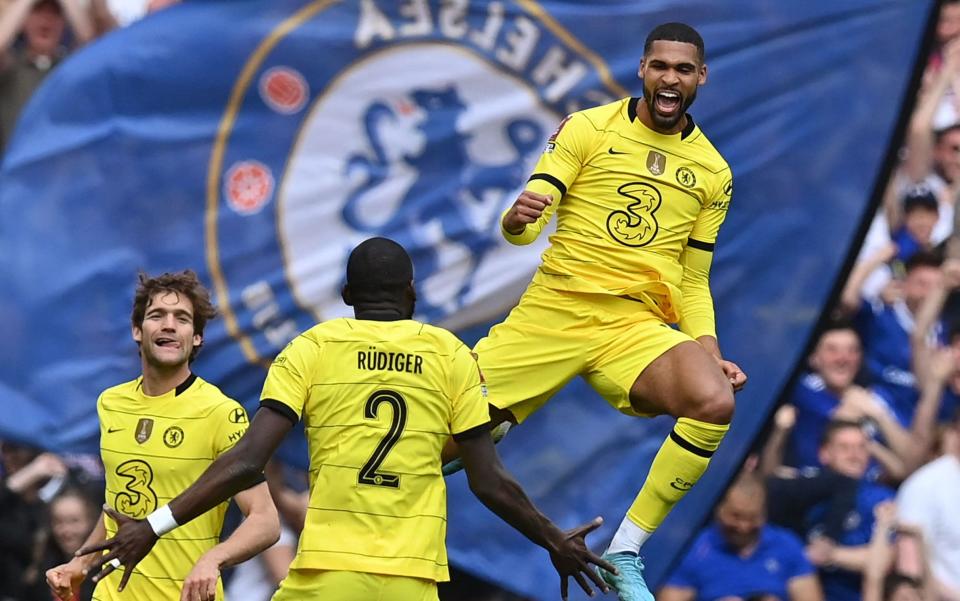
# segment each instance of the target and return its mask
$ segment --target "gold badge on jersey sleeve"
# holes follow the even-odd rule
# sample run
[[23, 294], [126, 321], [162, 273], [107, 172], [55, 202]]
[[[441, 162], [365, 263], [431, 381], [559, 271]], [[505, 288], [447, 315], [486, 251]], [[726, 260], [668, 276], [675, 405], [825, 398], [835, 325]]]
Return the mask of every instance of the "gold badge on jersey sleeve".
[[138, 443], [143, 444], [149, 439], [152, 433], [154, 422], [151, 418], [141, 418], [138, 423], [135, 436]]
[[646, 162], [646, 166], [653, 175], [659, 175], [663, 174], [666, 168], [666, 156], [658, 151], [650, 150], [647, 156]]

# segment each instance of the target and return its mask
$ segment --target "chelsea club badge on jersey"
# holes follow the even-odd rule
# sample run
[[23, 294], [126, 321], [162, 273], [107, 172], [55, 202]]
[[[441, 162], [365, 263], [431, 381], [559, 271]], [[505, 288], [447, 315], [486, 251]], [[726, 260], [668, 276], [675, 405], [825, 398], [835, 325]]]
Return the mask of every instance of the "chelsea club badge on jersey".
[[499, 235], [499, 214], [515, 200], [549, 136], [567, 113], [630, 95], [612, 79], [604, 63], [535, 2], [445, 2], [433, 0], [337, 2], [318, 0], [285, 17], [250, 54], [223, 114], [209, 165], [206, 225], [208, 262], [227, 327], [249, 361], [264, 363], [298, 333], [318, 321], [348, 314], [339, 297], [347, 254], [361, 239], [382, 235], [402, 243], [414, 259], [418, 297], [416, 318], [452, 328], [499, 317], [515, 302], [539, 261], [536, 250], [511, 248]]

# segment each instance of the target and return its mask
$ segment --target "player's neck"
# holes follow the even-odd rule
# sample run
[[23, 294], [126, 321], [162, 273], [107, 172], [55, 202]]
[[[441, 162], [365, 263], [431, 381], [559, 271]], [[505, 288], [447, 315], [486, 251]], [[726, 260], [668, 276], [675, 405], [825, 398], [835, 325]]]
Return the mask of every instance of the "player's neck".
[[674, 135], [682, 132], [688, 124], [688, 116], [684, 113], [675, 126], [669, 129], [664, 129], [656, 125], [644, 98], [639, 98], [636, 102], [636, 116], [643, 125], [657, 133], [665, 135]]
[[141, 390], [148, 396], [161, 396], [171, 391], [184, 382], [190, 377], [191, 373], [188, 362], [172, 368], [166, 368], [151, 365], [143, 360], [142, 369], [143, 367]]
[[384, 321], [394, 321], [410, 319], [412, 316], [399, 308], [394, 307], [392, 308], [357, 308], [355, 311], [355, 318], [359, 320]]
[[391, 302], [366, 302], [354, 305], [354, 314], [356, 319], [361, 320], [384, 321], [394, 321], [411, 319], [413, 314], [413, 308], [409, 303], [403, 302], [389, 301]]

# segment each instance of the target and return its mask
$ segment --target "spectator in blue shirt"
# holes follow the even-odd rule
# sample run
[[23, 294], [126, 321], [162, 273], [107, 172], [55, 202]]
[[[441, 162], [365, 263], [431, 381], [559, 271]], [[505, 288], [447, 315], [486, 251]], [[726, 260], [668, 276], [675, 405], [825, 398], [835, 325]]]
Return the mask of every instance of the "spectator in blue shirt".
[[[800, 379], [787, 403], [796, 409], [795, 423], [786, 442], [786, 456], [782, 458], [787, 466], [801, 469], [822, 467], [820, 460], [820, 443], [828, 423], [836, 418], [855, 419], [865, 417], [862, 400], [865, 396], [875, 408], [876, 415], [887, 414], [897, 430], [887, 428], [900, 442], [906, 435], [906, 430], [900, 426], [893, 410], [882, 394], [873, 388], [865, 389], [855, 384], [855, 379], [860, 371], [863, 357], [858, 334], [848, 322], [833, 321], [824, 328], [808, 361], [811, 371]], [[897, 455], [881, 443], [870, 445], [874, 460], [870, 466], [870, 478], [876, 478], [882, 473], [896, 476], [905, 475]]]
[[838, 540], [834, 541], [822, 535], [823, 525], [829, 509], [826, 504], [817, 505], [809, 511], [806, 521], [808, 526], [808, 554], [812, 562], [820, 568], [824, 591], [828, 601], [860, 601], [862, 573], [868, 561], [868, 548], [874, 525], [874, 508], [880, 503], [894, 498], [894, 491], [886, 487], [864, 479], [869, 463], [868, 438], [859, 424], [840, 420], [829, 423], [820, 448], [820, 459], [825, 468], [859, 481], [854, 507], [844, 519], [842, 532]]
[[854, 381], [862, 365], [862, 354], [859, 336], [850, 324], [843, 322], [835, 322], [828, 325], [821, 334], [815, 347], [808, 360], [811, 371], [799, 380], [788, 403], [796, 407], [796, 417], [792, 433], [787, 443], [786, 464], [792, 467], [819, 467], [819, 442], [827, 425], [831, 420], [845, 393], [854, 386]]
[[823, 595], [814, 569], [805, 556], [801, 541], [789, 531], [766, 523], [765, 510], [766, 497], [763, 485], [756, 477], [742, 476], [728, 491], [716, 511], [715, 522], [697, 537], [690, 550], [657, 596], [658, 601], [745, 601], [759, 599], [766, 601], [822, 601]]
[[[925, 251], [917, 251], [905, 263], [902, 284], [891, 284], [894, 293], [875, 299], [862, 299], [860, 293], [864, 280], [877, 266], [892, 258], [896, 248], [890, 247], [858, 265], [850, 276], [841, 298], [841, 311], [853, 317], [865, 350], [865, 364], [872, 386], [879, 390], [890, 405], [902, 425], [907, 428], [912, 420], [919, 396], [916, 378], [912, 370], [911, 336], [915, 328], [915, 318], [923, 302], [941, 281], [940, 258], [937, 254]], [[942, 336], [939, 326], [931, 334], [938, 338]]]
[[904, 196], [902, 203], [902, 223], [890, 234], [898, 250], [896, 259], [902, 263], [906, 263], [915, 255], [920, 252], [933, 250], [933, 231], [939, 219], [939, 203], [935, 194], [928, 187], [918, 186], [908, 190]]

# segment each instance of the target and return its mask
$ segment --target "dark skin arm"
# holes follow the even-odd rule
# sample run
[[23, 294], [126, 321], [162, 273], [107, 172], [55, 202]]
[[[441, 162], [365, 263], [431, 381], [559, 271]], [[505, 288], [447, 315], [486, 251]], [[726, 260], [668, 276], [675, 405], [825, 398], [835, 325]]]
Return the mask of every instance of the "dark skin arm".
[[591, 552], [585, 544], [585, 536], [603, 524], [599, 517], [590, 522], [568, 531], [563, 532], [535, 507], [523, 490], [502, 464], [487, 429], [481, 428], [470, 435], [454, 437], [458, 445], [471, 491], [486, 507], [529, 539], [549, 552], [551, 560], [561, 579], [561, 597], [566, 600], [568, 595], [568, 577], [572, 576], [585, 592], [592, 596], [593, 592], [583, 575], [585, 575], [604, 592], [608, 592], [609, 588], [588, 564], [598, 565], [611, 572], [616, 572], [615, 568]]
[[[216, 459], [194, 484], [170, 502], [169, 506], [178, 524], [183, 525], [256, 483], [261, 476], [267, 462], [293, 425], [289, 419], [278, 412], [268, 408], [257, 411], [247, 432], [233, 448]], [[124, 589], [135, 567], [150, 551], [158, 539], [147, 520], [133, 520], [107, 507], [106, 513], [118, 522], [118, 531], [114, 537], [96, 545], [86, 546], [75, 552], [77, 556], [104, 550], [109, 551], [90, 566], [88, 573], [96, 574], [92, 579], [97, 582], [117, 568], [107, 564], [116, 557], [125, 570], [118, 589]]]
[[[598, 520], [566, 532], [561, 531], [536, 509], [501, 464], [489, 434], [485, 430], [460, 441], [471, 489], [484, 504], [534, 542], [548, 550], [555, 567], [561, 576], [561, 591], [566, 599], [568, 577], [572, 575], [585, 590], [590, 591], [584, 573], [604, 591], [608, 588], [589, 567], [588, 562], [612, 571], [616, 570], [587, 549], [583, 538], [602, 523]], [[235, 447], [218, 458], [193, 485], [172, 501], [169, 506], [178, 524], [184, 524], [248, 487], [259, 478], [267, 462], [293, 425], [288, 418], [269, 408], [257, 412], [247, 432]], [[125, 571], [118, 590], [123, 590], [134, 568], [151, 550], [158, 538], [146, 520], [135, 520], [107, 509], [108, 514], [119, 522], [117, 534], [107, 541], [79, 549], [78, 555], [107, 550], [89, 569], [97, 581], [116, 569], [108, 563], [116, 557]]]

